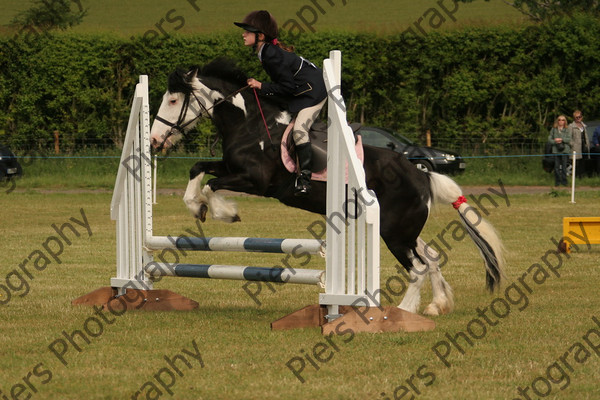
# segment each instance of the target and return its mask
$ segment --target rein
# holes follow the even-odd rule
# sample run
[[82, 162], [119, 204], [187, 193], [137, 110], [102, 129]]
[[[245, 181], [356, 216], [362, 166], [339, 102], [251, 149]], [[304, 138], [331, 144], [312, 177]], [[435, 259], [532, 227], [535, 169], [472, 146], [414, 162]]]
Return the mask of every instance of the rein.
[[253, 89], [254, 93], [259, 109], [261, 115], [263, 120], [269, 140], [272, 146], [273, 146], [273, 144], [270, 132], [264, 115], [262, 108], [256, 89]]

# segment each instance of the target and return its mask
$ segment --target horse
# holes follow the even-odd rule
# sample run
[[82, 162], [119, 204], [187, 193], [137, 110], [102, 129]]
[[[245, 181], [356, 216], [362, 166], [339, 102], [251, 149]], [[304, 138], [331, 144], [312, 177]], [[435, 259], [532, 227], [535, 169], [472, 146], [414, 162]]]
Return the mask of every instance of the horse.
[[[198, 161], [190, 170], [189, 180], [183, 199], [192, 215], [204, 222], [208, 211], [214, 219], [230, 222], [240, 221], [235, 203], [222, 197], [217, 191], [225, 190], [278, 199], [283, 204], [323, 215], [326, 213], [326, 182], [313, 181], [310, 195], [303, 197], [294, 196], [295, 175], [284, 168], [280, 152], [280, 144], [284, 131], [293, 118], [282, 106], [280, 101], [269, 96], [259, 96], [247, 87], [247, 76], [231, 60], [219, 58], [202, 67], [194, 67], [188, 70], [178, 69], [168, 76], [168, 87], [151, 128], [151, 144], [156, 149], [169, 149], [203, 117], [210, 117], [222, 142], [223, 157], [221, 161]], [[422, 312], [428, 315], [438, 315], [451, 312], [454, 307], [454, 297], [452, 289], [441, 274], [438, 253], [419, 236], [435, 203], [452, 204], [457, 210], [465, 232], [474, 241], [484, 261], [487, 289], [492, 292], [499, 287], [504, 263], [502, 242], [491, 224], [483, 219], [467, 204], [460, 187], [449, 177], [433, 172], [424, 172], [418, 169], [402, 154], [386, 149], [364, 145], [364, 166], [367, 188], [375, 193], [380, 206], [380, 235], [390, 251], [410, 275], [408, 288], [398, 308], [415, 313], [419, 310], [421, 288], [428, 274], [432, 285], [432, 301]], [[205, 174], [215, 176], [203, 186], [201, 182]]]

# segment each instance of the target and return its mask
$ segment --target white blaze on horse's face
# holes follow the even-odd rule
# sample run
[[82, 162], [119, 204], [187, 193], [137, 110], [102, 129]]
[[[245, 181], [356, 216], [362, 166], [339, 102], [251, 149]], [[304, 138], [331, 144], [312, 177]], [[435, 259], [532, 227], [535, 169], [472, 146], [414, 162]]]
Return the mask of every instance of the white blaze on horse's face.
[[[167, 91], [163, 96], [163, 100], [157, 114], [166, 121], [176, 124], [179, 117], [184, 100], [184, 96], [183, 93], [170, 93]], [[151, 130], [151, 142], [154, 147], [158, 147], [164, 141], [163, 149], [171, 148], [182, 137], [181, 133], [176, 133], [170, 136], [165, 141], [165, 138], [171, 130], [171, 127], [155, 118]], [[191, 109], [188, 109], [188, 114], [190, 114]], [[188, 120], [187, 115], [185, 120]]]

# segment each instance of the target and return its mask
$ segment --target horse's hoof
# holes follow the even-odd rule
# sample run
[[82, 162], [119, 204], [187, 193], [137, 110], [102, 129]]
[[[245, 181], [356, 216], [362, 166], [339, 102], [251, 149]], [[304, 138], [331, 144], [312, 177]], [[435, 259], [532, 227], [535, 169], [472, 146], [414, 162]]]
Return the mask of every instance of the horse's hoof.
[[233, 217], [232, 218], [231, 222], [233, 223], [234, 222], [241, 222], [241, 219], [237, 214]]
[[406, 307], [406, 308], [400, 305], [398, 305], [397, 308], [401, 309], [408, 312], [415, 314], [417, 314], [417, 309], [415, 308], [410, 308]]
[[198, 217], [203, 223], [206, 221], [206, 217], [208, 210], [208, 209], [207, 205], [203, 204], [202, 204], [200, 208], [199, 216]]
[[432, 303], [428, 305], [423, 312], [424, 315], [435, 316], [436, 316], [440, 315], [441, 311], [437, 305], [433, 303]]
[[441, 300], [439, 301], [435, 301], [431, 303], [427, 306], [423, 312], [423, 314], [431, 316], [435, 316], [448, 314], [452, 312], [453, 308], [452, 304], [447, 300]]

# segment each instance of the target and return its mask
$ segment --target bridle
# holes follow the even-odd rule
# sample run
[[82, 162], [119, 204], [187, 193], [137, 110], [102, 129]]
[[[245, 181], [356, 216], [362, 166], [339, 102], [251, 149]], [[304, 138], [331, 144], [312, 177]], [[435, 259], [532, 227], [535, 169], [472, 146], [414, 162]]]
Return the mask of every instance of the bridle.
[[192, 95], [196, 101], [202, 108], [205, 113], [212, 119], [209, 111], [218, 105], [246, 89], [251, 86], [247, 85], [233, 92], [227, 96], [213, 103], [213, 105], [207, 108], [204, 104], [196, 95], [193, 90], [185, 95], [181, 110], [176, 123], [173, 123], [157, 115], [156, 115], [155, 119], [171, 128], [164, 138], [161, 144], [155, 150], [155, 152], [160, 152], [163, 148], [166, 141], [169, 137], [176, 133], [184, 134], [184, 129], [198, 119], [203, 113], [202, 111], [188, 121], [184, 122], [190, 103], [190, 95]]
[[182, 107], [176, 123], [173, 123], [163, 118], [158, 115], [156, 115], [155, 119], [168, 126], [171, 128], [164, 138], [160, 146], [154, 151], [159, 152], [163, 149], [165, 142], [169, 137], [176, 133], [182, 134], [185, 128], [199, 118], [202, 114], [202, 112], [197, 115], [193, 118], [186, 122], [184, 122], [185, 116], [189, 108], [190, 100], [190, 94], [193, 95], [197, 102], [206, 110], [206, 108], [200, 101], [193, 91], [185, 95]]

